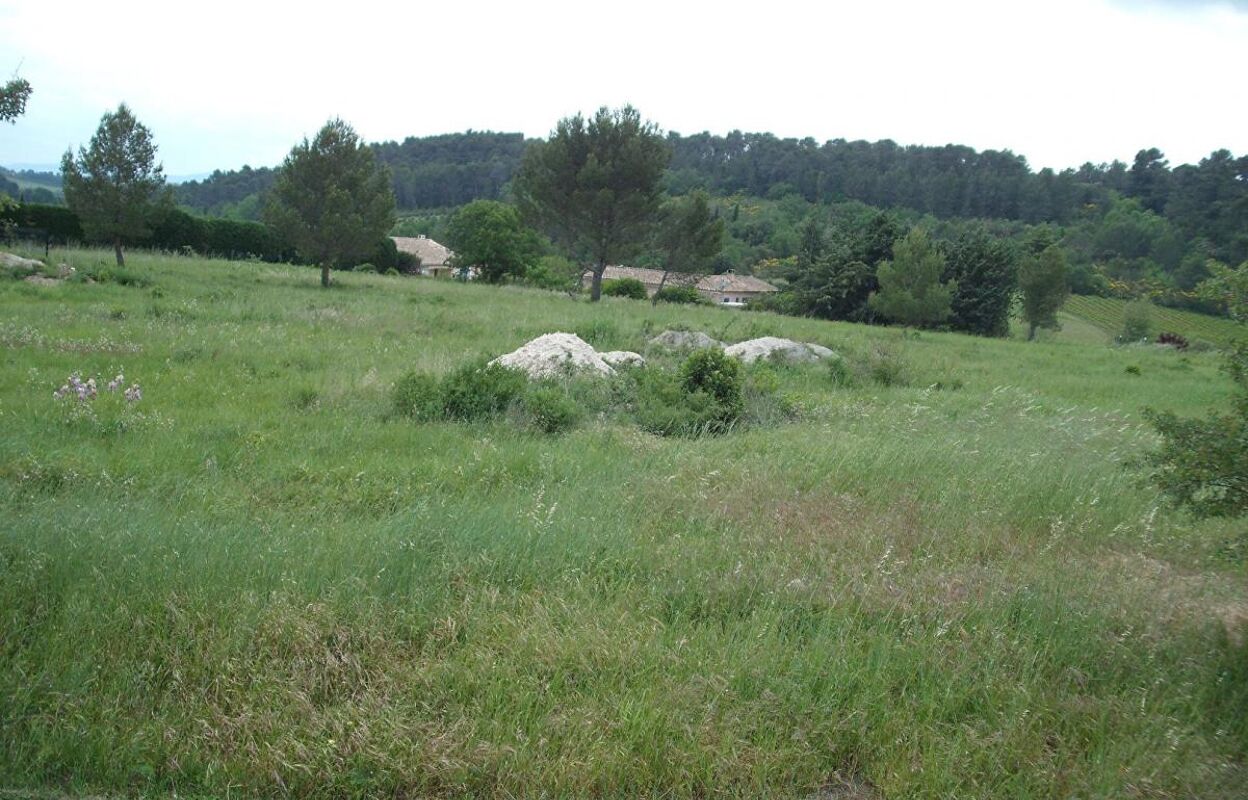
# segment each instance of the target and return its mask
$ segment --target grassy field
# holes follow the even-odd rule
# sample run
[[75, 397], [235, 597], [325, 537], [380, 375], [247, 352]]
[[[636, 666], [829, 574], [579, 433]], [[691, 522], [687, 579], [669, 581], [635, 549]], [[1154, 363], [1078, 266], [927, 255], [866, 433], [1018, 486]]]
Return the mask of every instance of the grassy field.
[[[131, 266], [102, 283], [0, 283], [0, 790], [117, 796], [472, 797], [1244, 797], [1248, 790], [1248, 544], [1241, 524], [1195, 521], [1165, 508], [1126, 463], [1153, 444], [1142, 406], [1199, 414], [1231, 396], [1216, 355], [1062, 342], [999, 341], [612, 299], [597, 305], [538, 291], [347, 273], [323, 291], [312, 269], [130, 254]], [[837, 386], [823, 365], [772, 370], [780, 392], [800, 411], [798, 420], [701, 439], [660, 439], [617, 419], [590, 419], [563, 436], [538, 435], [511, 423], [418, 423], [391, 415], [390, 386], [412, 368], [443, 373], [479, 355], [505, 353], [542, 332], [575, 330], [603, 349], [644, 349], [647, 336], [677, 324], [733, 341], [771, 333], [828, 345], [862, 370], [856, 387]], [[133, 405], [106, 391], [89, 405], [51, 397], [73, 371], [141, 384], [143, 399]], [[54, 253], [83, 271], [108, 262], [105, 252]], [[872, 381], [869, 366], [884, 358], [901, 381]]]
[[[1191, 340], [1202, 340], [1218, 347], [1224, 346], [1242, 334], [1232, 320], [1176, 309], [1155, 306], [1152, 311], [1152, 322], [1155, 333], [1168, 332], [1177, 333]], [[1062, 309], [1063, 316], [1085, 324], [1092, 326], [1099, 331], [1106, 340], [1111, 340], [1122, 332], [1124, 321], [1124, 310], [1128, 304], [1127, 300], [1089, 296], [1071, 295]]]

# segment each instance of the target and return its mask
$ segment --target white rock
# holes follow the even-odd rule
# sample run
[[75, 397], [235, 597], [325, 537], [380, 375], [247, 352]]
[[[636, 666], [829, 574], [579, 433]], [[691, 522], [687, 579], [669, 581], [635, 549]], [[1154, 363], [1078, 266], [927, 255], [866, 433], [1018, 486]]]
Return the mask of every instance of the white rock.
[[634, 352], [628, 351], [608, 351], [599, 354], [603, 361], [614, 367], [623, 366], [633, 366], [640, 367], [645, 366], [646, 360], [640, 355]]
[[725, 348], [725, 353], [746, 363], [751, 363], [760, 359], [775, 359], [791, 363], [808, 363], [835, 356], [834, 351], [819, 345], [775, 337], [761, 337], [736, 344]]
[[710, 337], [702, 332], [666, 330], [649, 341], [650, 345], [674, 350], [691, 349], [724, 348], [723, 343]]
[[24, 258], [10, 253], [0, 253], [0, 266], [7, 268], [32, 268], [37, 269], [43, 267], [43, 263], [37, 260]]
[[574, 372], [582, 372], [601, 375], [610, 375], [615, 372], [588, 343], [571, 333], [555, 332], [538, 337], [512, 352], [495, 359], [489, 363], [522, 370], [532, 378], [559, 377]]

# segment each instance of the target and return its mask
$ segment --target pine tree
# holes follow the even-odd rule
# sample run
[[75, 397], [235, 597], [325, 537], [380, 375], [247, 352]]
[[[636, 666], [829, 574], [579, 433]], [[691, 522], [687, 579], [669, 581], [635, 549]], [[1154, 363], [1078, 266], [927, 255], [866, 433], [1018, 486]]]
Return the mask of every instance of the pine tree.
[[643, 121], [635, 108], [628, 106], [615, 111], [601, 107], [589, 121], [579, 115], [561, 120], [547, 141], [530, 144], [512, 188], [526, 217], [550, 229], [570, 254], [585, 253], [592, 262], [591, 300], [597, 301], [601, 294], [602, 276], [606, 266], [633, 256], [642, 248], [659, 209], [661, 197], [659, 182], [671, 156], [669, 149], [655, 124]]
[[373, 150], [362, 143], [351, 126], [339, 119], [333, 119], [323, 127], [312, 141], [305, 139], [293, 148], [278, 172], [264, 211], [265, 219], [287, 237], [303, 257], [320, 266], [322, 287], [330, 286], [330, 268], [339, 262], [366, 257], [394, 224], [395, 200], [388, 171], [376, 161]]
[[113, 243], [117, 265], [124, 265], [123, 242], [149, 236], [152, 224], [162, 216], [169, 207], [169, 198], [161, 165], [155, 163], [156, 148], [150, 131], [136, 119], [124, 102], [115, 112], [104, 114], [88, 148], [80, 148], [77, 160], [70, 149], [64, 154], [61, 167], [66, 204], [78, 216], [87, 235]]
[[1058, 324], [1056, 315], [1069, 293], [1066, 258], [1062, 249], [1057, 244], [1051, 244], [1040, 252], [1024, 259], [1019, 274], [1019, 286], [1022, 296], [1022, 309], [1024, 321], [1029, 325], [1028, 340], [1034, 339], [1037, 328], [1056, 328]]
[[909, 326], [921, 326], [934, 325], [947, 319], [950, 313], [952, 292], [956, 289], [954, 282], [942, 282], [941, 278], [945, 270], [945, 258], [935, 247], [923, 229], [917, 228], [895, 243], [893, 260], [880, 263], [878, 271], [879, 290], [871, 295], [868, 301], [871, 308], [888, 319]]

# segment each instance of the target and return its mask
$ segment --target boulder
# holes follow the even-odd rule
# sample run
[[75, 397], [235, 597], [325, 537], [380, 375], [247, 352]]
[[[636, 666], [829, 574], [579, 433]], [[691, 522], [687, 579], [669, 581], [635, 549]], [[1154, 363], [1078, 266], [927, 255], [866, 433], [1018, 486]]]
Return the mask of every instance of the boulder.
[[809, 363], [836, 356], [835, 352], [820, 345], [769, 336], [745, 341], [725, 348], [725, 353], [745, 363], [751, 363], [760, 359], [773, 359], [790, 363]]
[[608, 351], [599, 354], [602, 360], [613, 367], [626, 366], [640, 367], [645, 366], [646, 362], [642, 356], [634, 352], [628, 351]]
[[723, 343], [710, 337], [702, 332], [667, 330], [651, 339], [649, 345], [672, 350], [690, 350], [712, 348], [724, 348]]
[[0, 252], [0, 267], [9, 268], [34, 269], [42, 269], [43, 263], [37, 260], [24, 258], [10, 253]]
[[560, 377], [575, 372], [610, 376], [615, 370], [587, 343], [572, 333], [556, 332], [537, 337], [516, 350], [495, 359], [489, 363], [521, 370], [532, 378]]

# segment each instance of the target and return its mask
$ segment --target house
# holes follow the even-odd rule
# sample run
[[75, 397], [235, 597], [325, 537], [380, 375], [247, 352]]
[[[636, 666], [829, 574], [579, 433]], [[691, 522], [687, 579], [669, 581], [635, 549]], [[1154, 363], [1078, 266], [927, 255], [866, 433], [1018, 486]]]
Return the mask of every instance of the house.
[[453, 270], [451, 263], [454, 253], [448, 248], [424, 235], [414, 237], [391, 237], [395, 243], [398, 250], [415, 256], [421, 261], [415, 273], [422, 275], [438, 278], [452, 276]]
[[[607, 266], [603, 276], [604, 282], [631, 278], [640, 281], [645, 287], [648, 295], [652, 297], [661, 286], [670, 287], [693, 284], [703, 297], [717, 304], [733, 307], [742, 307], [761, 295], [777, 291], [776, 287], [757, 278], [729, 273], [699, 277], [677, 272], [668, 272], [666, 283], [662, 283], [664, 274], [662, 270], [619, 266]], [[592, 272], [584, 273], [585, 281], [592, 280]]]

